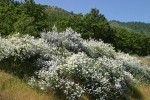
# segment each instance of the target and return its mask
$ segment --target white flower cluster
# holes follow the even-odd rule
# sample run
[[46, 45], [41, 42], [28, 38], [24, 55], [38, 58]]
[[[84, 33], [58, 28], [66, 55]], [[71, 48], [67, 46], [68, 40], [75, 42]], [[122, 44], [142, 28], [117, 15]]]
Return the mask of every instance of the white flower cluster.
[[116, 54], [115, 49], [114, 51], [114, 47], [113, 47], [109, 44], [103, 43], [103, 41], [89, 40], [83, 40], [81, 37], [81, 35], [75, 32], [70, 28], [67, 28], [65, 32], [61, 32], [59, 33], [55, 31], [50, 32], [46, 33], [42, 33], [41, 36], [41, 38], [45, 39], [51, 44], [58, 45], [56, 46], [61, 46], [65, 48], [70, 51], [77, 52], [85, 52], [88, 56], [96, 58], [100, 56], [114, 57]]
[[65, 79], [67, 76], [67, 79], [73, 79], [74, 81], [81, 82], [78, 84], [81, 84], [84, 91], [95, 96], [95, 98], [100, 99], [98, 98], [108, 99], [112, 96], [109, 96], [110, 92], [114, 89], [117, 91], [115, 92], [121, 91], [126, 87], [122, 87], [122, 86], [121, 82], [125, 81], [125, 79], [127, 76], [128, 75], [123, 73], [125, 73], [122, 68], [122, 63], [118, 61], [113, 60], [106, 57], [102, 57], [95, 60], [92, 60], [94, 59], [88, 57], [86, 54], [82, 53], [78, 53], [73, 55], [67, 59], [67, 63], [63, 65], [62, 65], [60, 74], [62, 75], [60, 76], [65, 76]]
[[150, 82], [150, 67], [147, 65], [143, 65], [140, 60], [139, 61], [136, 57], [132, 57], [128, 54], [120, 53], [119, 52], [117, 57], [116, 55], [116, 59], [118, 60], [121, 60], [123, 62], [123, 66], [124, 70], [129, 72], [130, 73], [136, 78], [137, 78], [142, 81], [145, 81]]
[[101, 100], [109, 100], [113, 98], [117, 100], [121, 97], [128, 98], [126, 92], [127, 88], [127, 84], [131, 84], [135, 79], [144, 80], [150, 81], [150, 68], [141, 64], [141, 62], [135, 58], [127, 54], [119, 53], [115, 52], [114, 48], [110, 44], [106, 44], [102, 41], [88, 40], [83, 40], [79, 34], [75, 32], [70, 28], [63, 32], [58, 33], [56, 28], [51, 32], [41, 34], [41, 38], [35, 38], [27, 35], [21, 36], [19, 34], [11, 36], [4, 38], [0, 37], [0, 61], [5, 59], [11, 57], [22, 60], [27, 59], [33, 56], [37, 56], [36, 62], [33, 62], [40, 70], [33, 72], [37, 75], [30, 78], [29, 83], [30, 85], [38, 87], [42, 90], [48, 91], [51, 89], [58, 90], [63, 93], [66, 99], [72, 100], [76, 100], [85, 94], [91, 95], [94, 99]]
[[90, 40], [84, 41], [86, 40], [82, 41], [82, 48], [85, 53], [86, 51], [86, 55], [87, 53], [90, 57], [95, 58], [99, 58], [97, 57], [103, 56], [112, 57], [112, 58], [116, 56], [116, 51], [115, 53], [114, 47], [113, 47], [109, 44], [103, 43], [103, 41]]
[[[51, 45], [45, 40], [41, 38], [35, 38], [31, 36], [27, 35], [20, 36], [22, 35], [19, 34], [14, 34], [16, 35], [9, 36], [4, 38], [0, 37], [0, 62], [1, 60], [3, 65], [3, 62], [7, 62], [7, 63], [13, 60], [14, 61], [18, 63], [17, 61], [19, 60], [19, 63], [25, 60], [27, 60], [31, 58], [34, 59], [32, 63], [32, 65], [35, 65], [37, 67], [36, 69], [42, 68], [42, 66], [45, 70], [48, 67], [50, 69], [55, 70], [51, 67], [49, 67], [51, 65], [53, 65], [56, 70], [55, 65], [56, 67], [55, 63], [61, 63], [62, 60], [63, 62], [63, 57], [61, 55], [63, 54], [59, 51], [61, 50], [56, 46], [55, 47]], [[65, 54], [62, 55], [69, 54], [68, 53], [68, 52], [64, 50]], [[32, 68], [33, 66], [31, 66], [31, 70]]]
[[12, 56], [16, 58], [18, 58], [22, 60], [26, 59], [27, 58], [31, 58], [29, 57], [37, 55], [45, 57], [49, 55], [50, 54], [55, 54], [57, 50], [56, 49], [58, 48], [51, 48], [49, 44], [43, 39], [39, 38], [40, 39], [35, 39], [35, 38], [28, 35], [20, 36], [20, 34], [15, 34], [15, 35], [7, 37], [8, 38], [1, 38], [0, 36], [0, 61], [5, 58], [8, 58]]

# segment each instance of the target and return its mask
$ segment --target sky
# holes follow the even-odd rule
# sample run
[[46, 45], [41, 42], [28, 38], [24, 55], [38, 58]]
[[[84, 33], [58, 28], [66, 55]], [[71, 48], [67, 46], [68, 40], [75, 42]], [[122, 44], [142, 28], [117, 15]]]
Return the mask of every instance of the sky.
[[[73, 11], [75, 13], [81, 13], [85, 14], [89, 12], [90, 12], [91, 8], [95, 8], [99, 9], [100, 13], [105, 15], [105, 17], [109, 20], [116, 20], [124, 22], [128, 22], [133, 21], [141, 22], [150, 23], [150, 0], [35, 0], [36, 3], [41, 4], [53, 6], [56, 6], [64, 9], [70, 12]], [[21, 1], [22, 0], [19, 0], [16, 1]]]

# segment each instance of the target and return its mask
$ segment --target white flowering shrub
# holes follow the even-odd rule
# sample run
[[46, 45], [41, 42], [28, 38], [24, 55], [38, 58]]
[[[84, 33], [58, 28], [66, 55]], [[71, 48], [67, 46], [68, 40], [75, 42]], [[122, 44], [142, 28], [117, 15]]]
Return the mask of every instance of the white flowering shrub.
[[150, 82], [150, 67], [146, 65], [143, 65], [140, 60], [139, 60], [135, 57], [131, 57], [130, 55], [122, 53], [118, 53], [118, 57], [117, 55], [116, 58], [117, 60], [121, 60], [122, 61], [124, 70], [130, 72], [133, 76], [142, 81], [145, 81]]
[[11, 56], [18, 58], [17, 57], [22, 60], [24, 60], [26, 58], [31, 58], [29, 57], [37, 54], [41, 56], [45, 56], [47, 53], [51, 53], [56, 50], [54, 49], [56, 48], [51, 48], [46, 42], [44, 39], [35, 39], [35, 38], [28, 35], [22, 36], [22, 37], [18, 34], [17, 34], [13, 36], [9, 36], [8, 38], [1, 38], [0, 43], [1, 41], [0, 48], [1, 49], [0, 56], [0, 60], [5, 59], [3, 58], [7, 58]]
[[68, 50], [76, 53], [77, 52], [81, 52], [81, 51], [86, 53], [87, 55], [91, 57], [96, 58], [100, 56], [104, 56], [113, 57], [117, 54], [116, 53], [114, 49], [115, 48], [110, 45], [111, 44], [106, 44], [102, 42], [104, 41], [87, 40], [84, 40], [82, 39], [80, 34], [75, 32], [70, 28], [67, 28], [65, 32], [61, 32], [59, 33], [55, 31], [50, 32], [46, 33], [42, 33], [41, 36], [41, 38], [46, 39], [49, 43], [57, 46], [61, 46], [67, 49]]
[[[21, 36], [20, 34], [15, 34], [15, 35], [4, 38], [0, 38], [0, 43], [1, 41], [0, 48], [0, 61], [1, 66], [0, 67], [4, 66], [4, 69], [12, 69], [11, 71], [15, 71], [17, 69], [20, 70], [19, 74], [23, 74], [27, 69], [29, 73], [30, 72], [33, 73], [32, 71], [40, 68], [38, 67], [43, 67], [44, 65], [43, 66], [39, 66], [39, 62], [37, 67], [37, 65], [34, 64], [40, 59], [44, 59], [44, 61], [50, 60], [48, 59], [55, 60], [59, 58], [62, 59], [58, 56], [61, 55], [57, 47], [50, 46], [44, 39], [38, 38], [40, 39], [35, 39], [35, 38], [28, 35]], [[41, 62], [44, 63], [46, 62]], [[13, 68], [14, 65], [14, 70]], [[13, 72], [15, 73], [17, 72]], [[8, 65], [8, 68], [7, 67]], [[31, 68], [28, 68], [29, 67]]]
[[103, 56], [111, 57], [115, 57], [116, 55], [116, 53], [113, 47], [109, 44], [103, 43], [103, 41], [89, 40], [84, 41], [86, 40], [82, 41], [82, 51], [86, 52], [87, 54], [88, 55], [93, 58], [97, 58]]
[[[114, 100], [125, 99], [129, 99], [128, 92], [128, 85], [134, 82], [146, 81], [150, 82], [150, 68], [144, 65], [138, 60], [134, 57], [129, 56], [131, 55], [121, 53], [117, 53], [111, 45], [103, 43], [103, 41], [97, 41], [89, 39], [90, 40], [83, 40], [79, 34], [75, 32], [70, 28], [63, 32], [58, 33], [56, 27], [54, 27], [52, 32], [45, 33], [41, 33], [41, 38], [35, 38], [28, 35], [21, 36], [18, 34], [4, 38], [0, 37], [0, 68], [5, 69], [5, 67], [1, 67], [4, 64], [8, 66], [8, 68], [13, 65], [15, 66], [18, 65], [20, 69], [18, 71], [21, 73], [28, 69], [33, 73], [28, 83], [29, 84], [34, 87], [37, 87], [44, 91], [54, 90], [62, 94], [66, 99], [71, 100], [76, 100], [87, 94], [95, 100], [112, 100], [112, 97]], [[10, 63], [10, 65], [6, 64]]]
[[[60, 76], [63, 76], [63, 78], [72, 79], [76, 82], [79, 82], [85, 92], [90, 94], [96, 99], [102, 99], [107, 100], [105, 99], [110, 99], [113, 97], [115, 98], [113, 99], [118, 99], [117, 95], [123, 95], [124, 91], [122, 90], [126, 89], [126, 88], [123, 83], [124, 82], [126, 81], [126, 77], [133, 76], [131, 74], [124, 71], [122, 67], [122, 63], [118, 61], [113, 60], [106, 57], [99, 58], [96, 60], [94, 60], [83, 53], [79, 53], [73, 55], [67, 59], [67, 63], [62, 66], [60, 72]], [[129, 78], [133, 79], [131, 77]], [[114, 92], [113, 94], [111, 93]], [[121, 94], [118, 94], [119, 93]]]

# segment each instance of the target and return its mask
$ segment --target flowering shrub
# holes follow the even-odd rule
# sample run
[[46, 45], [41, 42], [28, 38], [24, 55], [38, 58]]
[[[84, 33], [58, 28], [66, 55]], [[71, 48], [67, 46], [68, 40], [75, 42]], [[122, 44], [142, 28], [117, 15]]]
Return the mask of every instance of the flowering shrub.
[[22, 36], [22, 37], [18, 34], [17, 34], [13, 36], [9, 36], [8, 38], [1, 38], [0, 43], [1, 41], [0, 50], [1, 48], [0, 56], [0, 60], [5, 59], [3, 58], [7, 58], [11, 56], [12, 56], [16, 58], [18, 58], [22, 60], [24, 60], [26, 58], [30, 58], [30, 57], [35, 55], [38, 54], [41, 56], [46, 56], [46, 54], [51, 53], [53, 53], [54, 52], [56, 48], [52, 48], [47, 44], [45, 40], [41, 39], [35, 39], [35, 38], [28, 35]]
[[[28, 71], [29, 73], [31, 69], [31, 73], [33, 73], [32, 71], [36, 69], [39, 69], [39, 67], [43, 67], [41, 66], [38, 67], [38, 66], [34, 64], [36, 63], [38, 59], [56, 59], [57, 56], [53, 56], [56, 54], [59, 55], [59, 54], [61, 55], [57, 49], [59, 48], [55, 47], [51, 47], [44, 39], [38, 38], [40, 39], [35, 39], [35, 38], [28, 35], [20, 36], [20, 34], [17, 34], [15, 35], [4, 38], [0, 38], [0, 43], [1, 41], [0, 48], [0, 61], [1, 66], [0, 66], [1, 68], [3, 64], [5, 70], [8, 65], [7, 71], [8, 70], [12, 68], [13, 68], [12, 64], [13, 66], [14, 64], [14, 69], [10, 70], [15, 72], [13, 73], [18, 73], [14, 71], [17, 69], [18, 71], [17, 67], [17, 65], [20, 71], [19, 74], [28, 73], [24, 71]], [[28, 61], [29, 63], [26, 62]], [[37, 68], [35, 68], [36, 66]], [[29, 67], [31, 68], [28, 68]]]
[[134, 77], [140, 79], [138, 80], [150, 82], [150, 67], [146, 65], [143, 65], [140, 60], [139, 60], [135, 57], [131, 57], [130, 55], [122, 53], [118, 53], [118, 56], [116, 58], [117, 60], [121, 60], [123, 63], [124, 70], [130, 72]]
[[81, 35], [75, 32], [70, 28], [69, 28], [64, 32], [59, 33], [55, 31], [54, 31], [46, 33], [42, 33], [41, 36], [41, 38], [45, 39], [51, 44], [53, 44], [57, 46], [61, 46], [67, 49], [68, 50], [76, 53], [77, 52], [85, 52], [88, 56], [96, 58], [100, 56], [104, 56], [113, 57], [117, 54], [116, 53], [114, 49], [115, 48], [110, 45], [111, 44], [106, 44], [102, 42], [104, 41], [87, 40], [83, 40], [81, 37]]
[[[75, 32], [70, 28], [63, 32], [57, 33], [56, 28], [51, 32], [41, 34], [41, 38], [35, 38], [27, 35], [21, 36], [19, 34], [11, 36], [4, 38], [0, 37], [0, 62], [5, 61], [7, 62], [9, 58], [13, 57], [14, 62], [18, 60], [23, 61], [23, 62], [32, 58], [35, 60], [29, 62], [34, 64], [38, 70], [34, 70], [35, 75], [31, 77], [28, 83], [32, 86], [37, 87], [44, 91], [48, 91], [52, 89], [60, 92], [69, 100], [76, 100], [85, 94], [89, 95], [93, 98], [99, 100], [103, 100], [118, 99], [122, 98], [129, 99], [127, 93], [128, 88], [128, 84], [132, 84], [132, 83], [144, 80], [150, 81], [150, 68], [144, 65], [142, 65], [140, 61], [133, 57], [127, 54], [119, 53], [115, 52], [114, 48], [110, 44], [106, 44], [101, 41], [89, 40], [83, 40], [79, 34]], [[32, 66], [31, 67], [32, 70]]]

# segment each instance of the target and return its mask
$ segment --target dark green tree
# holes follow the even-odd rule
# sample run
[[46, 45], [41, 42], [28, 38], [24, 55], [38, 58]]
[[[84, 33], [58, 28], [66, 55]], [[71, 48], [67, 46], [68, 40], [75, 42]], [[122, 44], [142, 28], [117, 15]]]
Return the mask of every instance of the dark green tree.
[[1, 0], [0, 3], [0, 34], [3, 35], [8, 35], [13, 33], [18, 32], [25, 34], [27, 34], [27, 33], [35, 36], [39, 36], [39, 33], [43, 31], [43, 29], [47, 29], [48, 26], [47, 21], [47, 15], [45, 11], [45, 6], [39, 4], [35, 4], [34, 0], [25, 0], [25, 2], [20, 3], [13, 0]]
[[56, 24], [56, 26], [57, 26], [59, 31], [63, 31], [68, 27], [70, 27], [74, 29], [72, 30], [82, 33], [84, 28], [83, 27], [83, 15], [81, 14], [75, 14], [77, 15], [72, 15], [68, 17], [64, 17], [63, 19], [59, 19]]
[[14, 4], [10, 2], [12, 0], [3, 0], [2, 2], [1, 0], [0, 7], [0, 34], [3, 35], [7, 35], [12, 33], [13, 31], [14, 33], [13, 24], [17, 19], [16, 16], [17, 16], [15, 12], [16, 8]]
[[44, 28], [45, 30], [48, 26], [47, 25], [47, 14], [45, 12], [45, 7], [44, 6], [32, 3], [31, 4], [25, 3], [20, 6], [21, 12], [22, 14], [27, 15], [30, 17], [34, 18], [34, 21], [33, 21], [35, 29], [37, 32], [37, 37], [39, 33], [43, 31]]
[[34, 4], [35, 4], [34, 0], [25, 0], [25, 3]]
[[107, 41], [108, 37], [110, 32], [109, 33], [110, 28], [109, 23], [105, 17], [103, 16], [105, 15], [100, 14], [99, 11], [100, 10], [98, 10], [94, 8], [94, 9], [91, 10], [90, 13], [88, 13], [85, 15], [83, 21], [84, 19], [84, 27], [87, 32], [83, 33], [83, 38], [85, 35], [85, 34], [89, 33], [91, 34], [90, 38], [91, 37], [98, 40], [99, 39], [104, 39], [102, 40]]
[[150, 53], [150, 46], [149, 48], [150, 42], [149, 43], [150, 39], [150, 36], [145, 34], [138, 33], [133, 31], [129, 31], [125, 29], [118, 27], [112, 27], [114, 31], [113, 38], [112, 37], [113, 41], [111, 43], [113, 44], [116, 49], [116, 50], [120, 50], [127, 53], [134, 54], [143, 55], [141, 56], [149, 55]]

